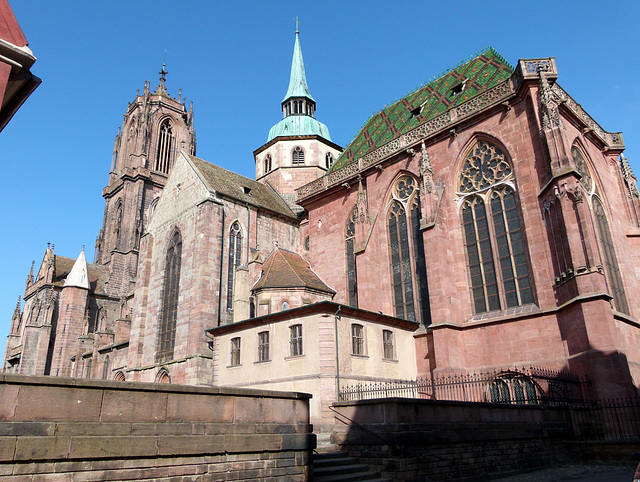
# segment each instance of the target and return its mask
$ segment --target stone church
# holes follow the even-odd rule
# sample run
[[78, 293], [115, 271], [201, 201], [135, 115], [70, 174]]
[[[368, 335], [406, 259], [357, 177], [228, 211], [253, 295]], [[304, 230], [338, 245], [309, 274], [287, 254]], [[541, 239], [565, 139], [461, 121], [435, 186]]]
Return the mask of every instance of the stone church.
[[49, 245], [39, 266], [33, 266], [12, 320], [3, 369], [13, 373], [137, 381], [264, 388], [312, 392], [311, 420], [321, 428], [333, 418], [328, 408], [340, 389], [361, 381], [386, 381], [533, 365], [590, 376], [598, 396], [634, 395], [640, 376], [640, 303], [636, 296], [640, 281], [640, 193], [625, 157], [622, 134], [605, 131], [559, 84], [555, 58], [522, 59], [513, 67], [492, 48], [484, 51], [372, 116], [345, 150], [332, 141], [327, 127], [316, 119], [316, 103], [307, 85], [299, 35], [296, 31], [289, 87], [281, 103], [282, 119], [270, 129], [266, 143], [254, 151], [255, 179], [248, 179], [197, 157], [193, 107], [167, 93], [164, 66], [155, 91], [148, 82], [128, 107], [116, 138], [105, 198], [104, 224], [97, 238], [94, 263], [88, 263], [83, 250], [75, 260], [58, 255]]

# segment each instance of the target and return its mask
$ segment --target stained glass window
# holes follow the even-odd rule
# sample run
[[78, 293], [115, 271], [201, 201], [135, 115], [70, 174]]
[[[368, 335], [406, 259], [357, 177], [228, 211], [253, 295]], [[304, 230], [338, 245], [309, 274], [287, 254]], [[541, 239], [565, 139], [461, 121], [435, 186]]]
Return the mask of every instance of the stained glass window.
[[241, 264], [242, 242], [242, 235], [239, 223], [237, 221], [232, 224], [230, 231], [229, 252], [228, 272], [227, 293], [227, 309], [231, 311], [233, 307], [234, 281], [236, 268]]
[[612, 296], [615, 309], [624, 313], [629, 313], [625, 292], [610, 231], [607, 218], [601, 201], [597, 197], [593, 197], [593, 208], [598, 228], [599, 237], [608, 285]]
[[176, 229], [170, 239], [166, 257], [162, 301], [162, 307], [160, 315], [160, 323], [158, 335], [158, 347], [156, 355], [156, 361], [162, 361], [171, 359], [173, 355], [175, 341], [180, 275], [182, 242], [180, 232]]
[[514, 178], [511, 164], [507, 156], [496, 146], [484, 141], [478, 141], [464, 159], [458, 192], [462, 195], [461, 211], [464, 239], [467, 257], [472, 296], [475, 313], [499, 310], [503, 307], [513, 307], [533, 303], [533, 293], [530, 281], [527, 250], [521, 227], [517, 200], [514, 189]]
[[387, 225], [389, 238], [393, 299], [395, 310], [395, 315], [400, 318], [414, 321], [421, 320], [425, 326], [430, 324], [430, 312], [426, 265], [424, 251], [424, 244], [420, 227], [420, 200], [417, 180], [410, 176], [404, 174], [395, 183], [387, 217]]

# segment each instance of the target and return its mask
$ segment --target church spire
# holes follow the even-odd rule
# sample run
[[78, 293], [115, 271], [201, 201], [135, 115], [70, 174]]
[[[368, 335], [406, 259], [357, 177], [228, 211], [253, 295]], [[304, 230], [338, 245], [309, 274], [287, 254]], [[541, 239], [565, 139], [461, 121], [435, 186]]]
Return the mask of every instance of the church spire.
[[307, 84], [303, 58], [299, 38], [299, 32], [296, 28], [294, 50], [291, 69], [290, 80], [287, 92], [283, 100], [283, 103], [292, 97], [305, 98], [309, 100], [315, 104], [315, 101], [311, 95]]
[[86, 289], [90, 289], [90, 285], [88, 277], [88, 271], [86, 259], [83, 246], [82, 250], [67, 277], [64, 284], [64, 287], [78, 287]]

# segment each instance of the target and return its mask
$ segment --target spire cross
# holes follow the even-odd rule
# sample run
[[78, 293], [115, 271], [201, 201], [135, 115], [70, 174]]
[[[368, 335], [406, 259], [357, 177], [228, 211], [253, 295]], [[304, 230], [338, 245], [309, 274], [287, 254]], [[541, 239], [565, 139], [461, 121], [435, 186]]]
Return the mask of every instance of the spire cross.
[[166, 74], [168, 74], [168, 71], [165, 70], [165, 66], [166, 66], [165, 62], [163, 62], [162, 70], [158, 72], [161, 75], [160, 80], [162, 86], [164, 86], [164, 85], [166, 78]]
[[299, 23], [300, 23], [297, 16], [296, 16], [294, 20], [296, 23], [296, 29], [295, 33], [298, 34], [299, 32]]

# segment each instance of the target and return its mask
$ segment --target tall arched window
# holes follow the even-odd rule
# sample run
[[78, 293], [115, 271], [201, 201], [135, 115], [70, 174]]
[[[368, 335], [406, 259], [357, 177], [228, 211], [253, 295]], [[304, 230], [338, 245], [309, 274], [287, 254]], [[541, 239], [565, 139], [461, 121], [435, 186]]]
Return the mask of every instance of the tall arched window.
[[108, 355], [107, 354], [104, 360], [103, 367], [102, 379], [106, 380], [108, 377], [110, 369], [110, 356]]
[[160, 315], [160, 323], [158, 335], [158, 347], [155, 360], [159, 361], [170, 360], [173, 356], [175, 340], [178, 305], [179, 287], [181, 264], [181, 260], [182, 242], [180, 232], [176, 229], [170, 239], [166, 257], [162, 298], [162, 309]]
[[532, 303], [533, 297], [530, 281], [526, 248], [520, 223], [512, 165], [500, 148], [486, 141], [478, 141], [469, 151], [465, 157], [460, 178], [459, 193], [462, 203], [462, 219], [475, 312], [480, 313]]
[[171, 124], [169, 119], [165, 119], [162, 123], [159, 128], [158, 141], [155, 164], [155, 170], [168, 174], [172, 166], [170, 164], [171, 156], [174, 145], [174, 139]]
[[227, 309], [232, 311], [233, 307], [234, 280], [236, 268], [241, 264], [242, 242], [242, 232], [239, 224], [237, 221], [232, 224], [230, 231], [229, 253], [228, 272], [227, 299]]
[[265, 174], [271, 171], [272, 169], [272, 159], [270, 154], [267, 154], [264, 161], [264, 172]]
[[348, 304], [352, 307], [357, 307], [357, 277], [355, 253], [355, 224], [358, 213], [354, 208], [347, 222], [346, 231], [346, 256], [347, 278]]
[[304, 152], [301, 147], [297, 146], [293, 149], [292, 156], [292, 164], [295, 165], [303, 165], [304, 163]]
[[120, 248], [122, 237], [122, 232], [123, 210], [122, 201], [118, 200], [115, 211], [115, 224], [116, 230], [115, 234], [116, 242], [115, 247], [116, 249]]
[[425, 326], [431, 324], [429, 298], [423, 237], [420, 228], [420, 200], [417, 180], [411, 176], [403, 175], [396, 182], [392, 191], [393, 198], [390, 203], [387, 218], [391, 263], [393, 294], [395, 313], [397, 317], [415, 321], [419, 319]]
[[593, 181], [591, 176], [586, 162], [580, 150], [574, 145], [571, 149], [572, 156], [577, 170], [580, 173], [581, 177], [580, 181], [584, 187], [587, 193], [591, 193], [593, 185]]
[[602, 204], [598, 197], [594, 196], [592, 202], [598, 230], [600, 244], [602, 249], [603, 262], [610, 291], [613, 298], [613, 302], [615, 309], [624, 313], [629, 313], [626, 297], [614, 247], [606, 215]]

